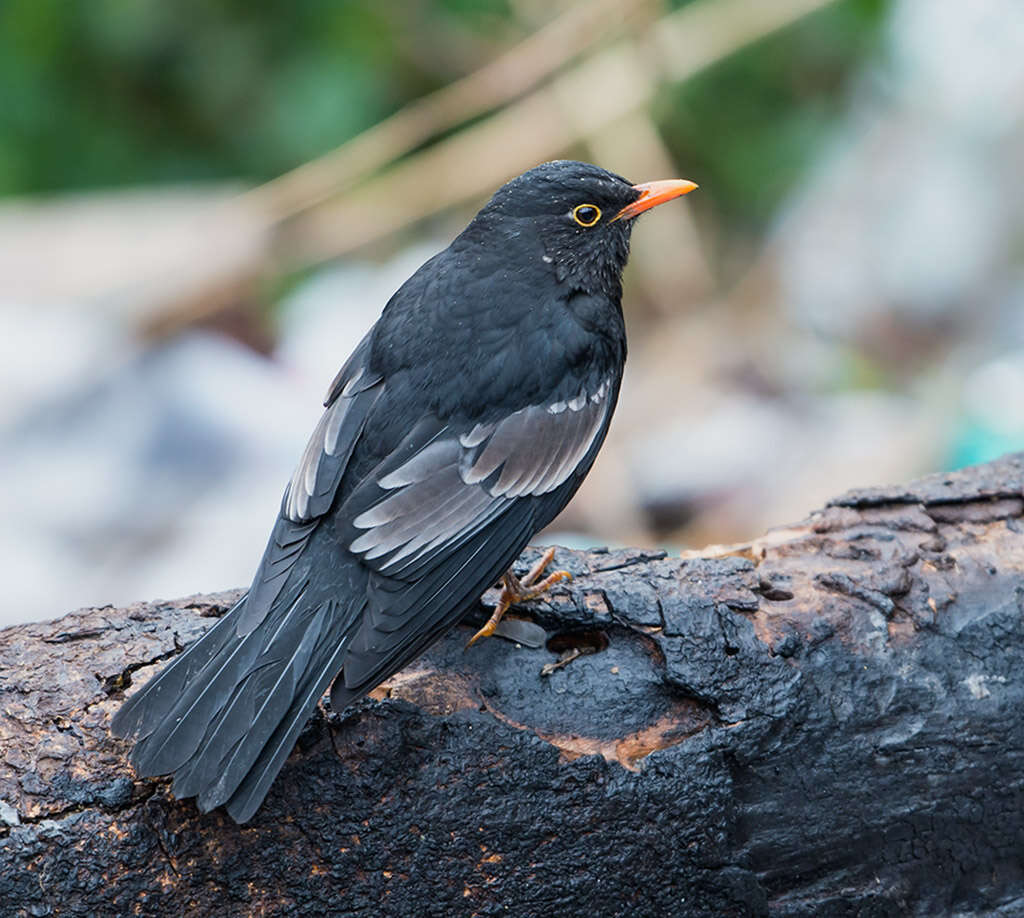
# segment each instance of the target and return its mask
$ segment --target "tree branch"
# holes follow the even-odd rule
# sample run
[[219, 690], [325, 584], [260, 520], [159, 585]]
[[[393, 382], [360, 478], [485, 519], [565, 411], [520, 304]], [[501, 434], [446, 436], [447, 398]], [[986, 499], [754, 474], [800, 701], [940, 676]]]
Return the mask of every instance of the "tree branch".
[[170, 798], [166, 781], [136, 779], [125, 764], [126, 747], [106, 734], [109, 717], [123, 699], [226, 609], [237, 593], [77, 612], [58, 620], [0, 631], [0, 898], [13, 915], [70, 914], [625, 915], [1018, 914], [1024, 903], [1024, 453], [991, 464], [898, 487], [850, 492], [801, 523], [748, 544], [681, 559], [637, 552], [559, 552], [556, 562], [577, 574], [574, 583], [526, 611], [549, 632], [548, 646], [531, 650], [493, 639], [463, 652], [469, 626], [460, 628], [353, 710], [314, 717], [256, 819], [245, 827]]

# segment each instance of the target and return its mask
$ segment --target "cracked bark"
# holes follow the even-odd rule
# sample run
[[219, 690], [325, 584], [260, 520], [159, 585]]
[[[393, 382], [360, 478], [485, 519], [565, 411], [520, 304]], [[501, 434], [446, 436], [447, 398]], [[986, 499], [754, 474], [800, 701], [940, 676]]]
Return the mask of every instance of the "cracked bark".
[[82, 914], [540, 915], [560, 912], [602, 915], [1018, 915], [1024, 909], [1024, 463], [1024, 454], [903, 487], [852, 491], [804, 521], [751, 543], [673, 557], [641, 552], [559, 552], [556, 561], [577, 579], [526, 611], [552, 635], [546, 648], [530, 649], [491, 639], [463, 653], [470, 626], [460, 628], [368, 699], [342, 715], [321, 712], [311, 721], [260, 813], [248, 827], [169, 798], [166, 782], [135, 779], [106, 727], [119, 702], [228, 608], [236, 593], [76, 612], [56, 621], [0, 631], [0, 913], [13, 915]]

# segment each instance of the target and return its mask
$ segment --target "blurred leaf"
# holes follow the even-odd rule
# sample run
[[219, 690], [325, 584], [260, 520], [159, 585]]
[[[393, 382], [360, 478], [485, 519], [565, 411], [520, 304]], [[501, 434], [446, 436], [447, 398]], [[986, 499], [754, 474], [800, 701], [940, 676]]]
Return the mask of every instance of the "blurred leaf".
[[183, 181], [223, 177], [263, 180], [326, 151], [436, 85], [403, 54], [396, 21], [415, 31], [418, 18], [463, 16], [475, 28], [496, 28], [508, 13], [504, 3], [454, 4], [440, 0], [422, 5], [396, 4], [389, 19], [377, 3], [324, 0], [273, 0], [256, 6], [236, 0], [89, 0], [7, 0], [0, 8], [0, 81], [4, 95], [0, 111], [0, 195], [158, 181]]
[[865, 58], [876, 50], [888, 0], [845, 0], [731, 57], [685, 84], [664, 89], [658, 100], [658, 120], [674, 153], [698, 182], [713, 190], [716, 202], [726, 217], [757, 230], [771, 215], [780, 201], [819, 153], [843, 111], [849, 81]]

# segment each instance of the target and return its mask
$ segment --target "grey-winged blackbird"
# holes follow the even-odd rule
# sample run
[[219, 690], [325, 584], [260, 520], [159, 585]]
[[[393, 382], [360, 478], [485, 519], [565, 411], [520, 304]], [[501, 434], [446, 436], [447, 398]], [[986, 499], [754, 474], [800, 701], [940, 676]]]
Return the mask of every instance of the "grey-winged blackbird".
[[[196, 796], [204, 812], [224, 803], [236, 822], [248, 821], [259, 807], [321, 695], [333, 681], [331, 704], [338, 712], [407, 664], [463, 616], [507, 569], [530, 539], [564, 507], [587, 474], [605, 437], [618, 395], [627, 346], [619, 298], [634, 217], [697, 186], [674, 179], [637, 185], [590, 164], [561, 160], [537, 166], [503, 186], [448, 248], [429, 260], [402, 285], [329, 387], [326, 408], [284, 493], [280, 512], [250, 590], [216, 625], [127, 701], [113, 720], [114, 734], [138, 739], [130, 759], [141, 775], [173, 774], [176, 797]], [[560, 574], [530, 587], [538, 572], [524, 585], [505, 573], [503, 601], [481, 633], [490, 633], [507, 604], [536, 593]]]

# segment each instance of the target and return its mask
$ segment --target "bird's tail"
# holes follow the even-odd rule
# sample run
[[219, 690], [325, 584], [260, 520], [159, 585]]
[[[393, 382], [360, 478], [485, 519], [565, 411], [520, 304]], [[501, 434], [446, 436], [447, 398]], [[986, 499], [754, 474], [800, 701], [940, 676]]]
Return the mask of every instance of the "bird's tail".
[[345, 629], [357, 616], [339, 600], [311, 596], [308, 582], [281, 591], [262, 617], [246, 607], [254, 598], [250, 592], [205, 635], [125, 703], [112, 722], [111, 730], [116, 736], [138, 738], [130, 760], [140, 775], [174, 775], [173, 791], [176, 797], [197, 796], [199, 808], [205, 812], [223, 803], [236, 822], [248, 822], [261, 803], [315, 705], [341, 667], [349, 636]]

